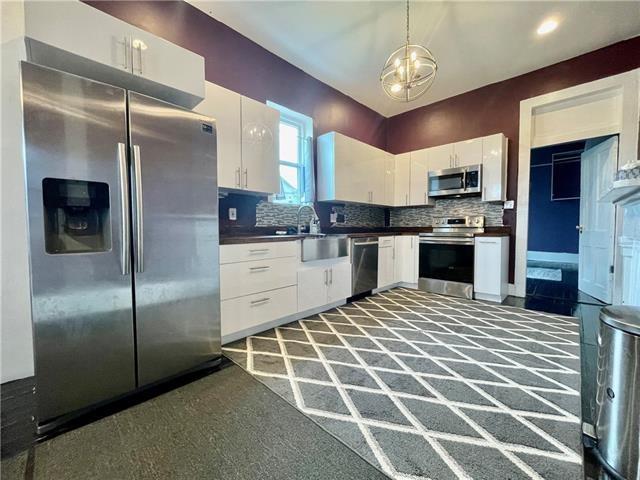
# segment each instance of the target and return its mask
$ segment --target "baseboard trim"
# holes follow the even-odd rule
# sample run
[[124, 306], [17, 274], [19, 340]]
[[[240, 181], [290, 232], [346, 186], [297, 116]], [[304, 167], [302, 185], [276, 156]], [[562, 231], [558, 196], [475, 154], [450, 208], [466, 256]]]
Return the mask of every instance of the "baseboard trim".
[[559, 263], [564, 263], [579, 264], [579, 255], [574, 253], [553, 252], [535, 251], [527, 251], [527, 260], [538, 261], [552, 262]]
[[493, 302], [498, 303], [502, 303], [506, 297], [506, 295], [501, 295], [485, 294], [474, 292], [474, 298], [477, 300], [481, 300]]
[[342, 300], [315, 308], [300, 312], [284, 317], [267, 322], [222, 336], [222, 346], [248, 336], [254, 335], [261, 332], [313, 315], [341, 306], [347, 303], [345, 298]]

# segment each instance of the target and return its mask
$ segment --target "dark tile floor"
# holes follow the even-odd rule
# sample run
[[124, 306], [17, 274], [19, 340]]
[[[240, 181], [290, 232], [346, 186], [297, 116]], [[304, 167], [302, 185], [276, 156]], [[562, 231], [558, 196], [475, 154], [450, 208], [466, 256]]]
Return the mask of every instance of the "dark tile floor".
[[385, 475], [259, 382], [234, 364], [219, 371], [133, 407], [33, 446], [27, 451], [2, 460], [2, 479], [153, 479], [319, 479], [384, 479]]
[[[600, 311], [606, 304], [578, 290], [578, 272], [575, 266], [545, 262], [529, 262], [528, 266], [533, 266], [547, 268], [560, 268], [562, 272], [562, 282], [537, 279], [527, 279], [526, 298], [509, 297], [505, 300], [505, 304], [533, 310], [577, 317], [580, 321], [581, 392], [582, 414], [582, 420], [588, 424], [593, 424], [595, 413], [595, 397], [597, 358], [597, 340]], [[590, 479], [608, 478], [587, 449], [585, 453], [585, 478]]]

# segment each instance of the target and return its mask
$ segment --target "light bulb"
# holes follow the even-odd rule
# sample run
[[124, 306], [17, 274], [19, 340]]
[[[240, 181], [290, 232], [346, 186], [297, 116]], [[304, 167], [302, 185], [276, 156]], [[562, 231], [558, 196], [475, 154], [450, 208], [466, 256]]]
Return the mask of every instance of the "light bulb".
[[394, 65], [397, 69], [400, 65], [400, 59], [398, 58], [396, 58], [394, 62]]
[[558, 24], [558, 21], [552, 18], [550, 18], [541, 23], [537, 30], [537, 34], [540, 35], [545, 35], [553, 31], [557, 28]]
[[410, 58], [412, 62], [416, 60], [417, 56], [416, 52], [414, 50], [412, 53], [411, 51]]
[[400, 91], [402, 87], [401, 86], [399, 83], [396, 83], [392, 85], [390, 89], [392, 91], [390, 92], [396, 93]]

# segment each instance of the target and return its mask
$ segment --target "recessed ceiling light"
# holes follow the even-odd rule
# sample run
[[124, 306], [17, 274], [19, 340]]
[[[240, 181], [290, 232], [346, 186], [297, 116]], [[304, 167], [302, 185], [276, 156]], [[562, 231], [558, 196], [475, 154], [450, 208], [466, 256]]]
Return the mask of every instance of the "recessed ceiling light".
[[552, 18], [546, 20], [541, 23], [537, 30], [537, 34], [540, 35], [545, 35], [553, 31], [557, 28], [558, 24], [558, 20]]

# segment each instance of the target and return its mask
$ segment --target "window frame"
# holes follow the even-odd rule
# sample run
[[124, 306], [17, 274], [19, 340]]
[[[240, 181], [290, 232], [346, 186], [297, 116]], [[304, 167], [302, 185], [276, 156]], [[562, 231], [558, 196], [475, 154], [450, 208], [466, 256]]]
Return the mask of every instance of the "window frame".
[[275, 103], [267, 100], [268, 105], [280, 111], [280, 118], [278, 128], [280, 128], [280, 124], [285, 124], [297, 128], [299, 133], [298, 152], [298, 163], [280, 159], [280, 150], [278, 153], [278, 171], [280, 183], [282, 178], [280, 175], [280, 166], [286, 166], [296, 168], [298, 173], [298, 182], [297, 195], [295, 201], [287, 200], [285, 196], [280, 193], [271, 196], [271, 202], [284, 205], [300, 205], [312, 203], [314, 199], [308, 200], [304, 198], [308, 189], [306, 183], [307, 176], [306, 171], [307, 168], [313, 168], [313, 156], [312, 147], [309, 147], [308, 158], [305, 157], [306, 142], [312, 143], [313, 131], [313, 120], [307, 116]]

